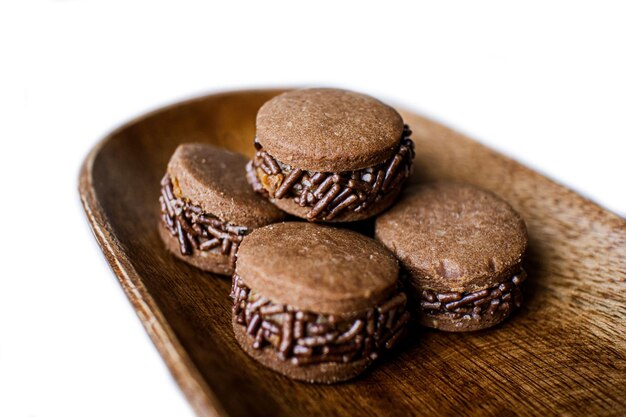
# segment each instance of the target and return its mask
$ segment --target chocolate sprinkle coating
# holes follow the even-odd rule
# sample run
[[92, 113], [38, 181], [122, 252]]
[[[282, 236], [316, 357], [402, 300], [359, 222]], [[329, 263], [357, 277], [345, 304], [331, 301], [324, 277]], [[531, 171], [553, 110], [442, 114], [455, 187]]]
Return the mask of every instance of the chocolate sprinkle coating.
[[255, 139], [256, 154], [246, 167], [248, 180], [255, 191], [272, 199], [290, 198], [301, 207], [309, 208], [305, 218], [312, 221], [318, 220], [329, 221], [341, 216], [342, 212], [348, 210], [358, 213], [373, 205], [402, 186], [410, 175], [414, 151], [410, 128], [405, 124], [401, 142], [394, 155], [383, 163], [360, 170], [335, 173], [325, 173], [301, 170], [277, 160], [263, 149]]
[[252, 292], [235, 273], [231, 290], [233, 301], [233, 314], [238, 325], [244, 327], [254, 349], [271, 349], [281, 361], [290, 361], [293, 365], [302, 366], [332, 362], [347, 363], [367, 358], [373, 360], [377, 358], [382, 350], [393, 348], [405, 333], [410, 319], [409, 313], [405, 310], [407, 298], [403, 292], [398, 292], [381, 304], [358, 314], [346, 315], [335, 315], [319, 314], [302, 311], [287, 305], [275, 303], [268, 299]]
[[170, 234], [178, 239], [181, 255], [190, 256], [196, 251], [209, 251], [228, 256], [230, 267], [234, 268], [237, 249], [242, 239], [250, 231], [247, 227], [232, 225], [209, 213], [204, 212], [201, 207], [192, 204], [184, 199], [174, 197], [172, 181], [167, 173], [161, 181], [161, 195], [159, 199], [161, 207], [161, 217], [163, 224]]
[[[433, 290], [425, 289], [421, 291], [419, 304], [423, 314], [434, 317], [444, 315], [453, 320], [473, 320], [477, 322], [481, 321], [484, 316], [494, 316], [497, 312], [501, 312], [503, 317], [507, 316], [513, 309], [521, 306], [523, 298], [521, 288], [522, 284], [526, 279], [526, 272], [522, 269], [506, 281], [488, 288], [468, 293], [467, 292], [437, 293]], [[428, 325], [429, 320], [422, 320], [423, 324]]]

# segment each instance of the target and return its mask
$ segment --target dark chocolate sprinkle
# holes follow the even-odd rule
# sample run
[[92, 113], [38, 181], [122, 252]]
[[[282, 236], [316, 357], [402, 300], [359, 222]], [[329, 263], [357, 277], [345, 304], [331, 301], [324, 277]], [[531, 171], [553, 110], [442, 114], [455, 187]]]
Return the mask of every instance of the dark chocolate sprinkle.
[[293, 352], [292, 353], [297, 356], [311, 356], [313, 353], [313, 349], [309, 347], [299, 345], [295, 345], [293, 348]]
[[295, 168], [289, 173], [281, 185], [278, 189], [275, 194], [275, 198], [282, 198], [285, 194], [298, 180], [302, 174], [302, 170]]
[[460, 300], [462, 296], [461, 297], [461, 293], [444, 293], [442, 294], [437, 294], [437, 297], [440, 302], [444, 303], [448, 303], [454, 301]]
[[246, 331], [249, 335], [255, 334], [259, 329], [261, 324], [261, 316], [258, 314], [256, 314], [252, 316], [252, 318], [248, 324]]

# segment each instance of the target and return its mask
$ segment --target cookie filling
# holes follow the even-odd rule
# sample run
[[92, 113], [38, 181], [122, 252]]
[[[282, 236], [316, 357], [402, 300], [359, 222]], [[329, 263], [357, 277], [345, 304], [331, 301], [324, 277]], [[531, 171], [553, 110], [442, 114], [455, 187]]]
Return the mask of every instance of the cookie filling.
[[230, 266], [234, 268], [237, 249], [244, 235], [248, 233], [249, 229], [245, 227], [232, 225], [206, 212], [199, 206], [193, 204], [182, 198], [177, 198], [174, 193], [174, 188], [170, 177], [167, 173], [161, 181], [161, 195], [159, 199], [161, 207], [161, 216], [163, 223], [172, 236], [177, 237], [180, 247], [181, 254], [189, 256], [193, 255], [195, 251], [216, 253], [229, 256]]
[[448, 315], [453, 319], [470, 319], [479, 320], [485, 315], [492, 315], [499, 313], [507, 314], [515, 307], [520, 307], [523, 299], [521, 288], [522, 283], [526, 280], [526, 272], [522, 269], [519, 273], [515, 274], [507, 281], [489, 288], [470, 293], [462, 292], [454, 292], [437, 294], [430, 290], [423, 290], [421, 295], [420, 304], [423, 311], [428, 315], [435, 315], [444, 314]]
[[234, 274], [231, 295], [234, 301], [233, 312], [237, 324], [243, 326], [252, 343], [253, 348], [259, 350], [266, 348], [273, 350], [279, 359], [300, 366], [330, 362], [345, 363], [368, 358], [374, 361], [383, 349], [391, 349], [405, 333], [411, 316], [405, 311], [407, 296], [402, 292], [397, 292], [381, 304], [362, 313], [349, 315], [339, 315], [318, 314], [299, 310], [290, 306], [276, 303], [250, 290], [242, 281], [240, 277]]
[[375, 166], [359, 170], [335, 173], [325, 173], [302, 170], [288, 165], [277, 160], [264, 150], [255, 139], [256, 155], [247, 165], [247, 177], [255, 191], [275, 199], [289, 198], [302, 207], [309, 207], [307, 218], [311, 220], [331, 220], [346, 210], [360, 212], [400, 187], [409, 176], [414, 155], [414, 145], [409, 137], [412, 133], [407, 125], [405, 125], [401, 142], [395, 155], [386, 161]]

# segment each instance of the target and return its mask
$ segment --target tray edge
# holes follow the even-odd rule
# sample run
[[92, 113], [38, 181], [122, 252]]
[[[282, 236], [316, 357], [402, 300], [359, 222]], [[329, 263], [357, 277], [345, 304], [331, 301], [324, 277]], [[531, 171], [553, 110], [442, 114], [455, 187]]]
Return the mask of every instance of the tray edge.
[[[215, 394], [206, 383], [165, 319], [162, 313], [144, 286], [129, 260], [122, 253], [121, 245], [112, 233], [107, 230], [108, 221], [94, 193], [92, 172], [93, 164], [101, 148], [120, 131], [140, 121], [171, 108], [216, 96], [254, 92], [285, 91], [285, 88], [261, 88], [257, 89], [237, 89], [217, 91], [173, 102], [131, 118], [104, 136], [91, 150], [85, 158], [80, 170], [78, 189], [82, 205], [95, 238], [111, 268], [137, 313], [140, 320], [181, 390], [197, 415], [204, 416], [224, 416], [228, 415]], [[626, 231], [626, 219], [555, 180], [515, 160], [460, 132], [441, 123], [437, 119], [426, 117], [437, 125], [474, 142], [485, 149], [512, 163], [544, 181], [576, 198], [584, 209], [597, 220]], [[404, 106], [400, 108], [402, 114], [410, 114], [419, 118], [424, 117]], [[626, 233], [620, 233], [622, 238], [626, 240]]]
[[92, 148], [86, 157], [80, 169], [78, 181], [79, 196], [91, 230], [108, 263], [134, 308], [140, 321], [165, 362], [168, 369], [196, 414], [200, 416], [215, 417], [228, 415], [215, 394], [205, 382], [199, 371], [188, 356], [158, 307], [142, 283], [137, 273], [130, 262], [123, 254], [120, 243], [107, 229], [108, 221], [94, 194], [92, 183], [92, 170], [94, 161], [100, 150], [117, 131], [150, 115], [151, 113], [135, 118], [108, 134]]

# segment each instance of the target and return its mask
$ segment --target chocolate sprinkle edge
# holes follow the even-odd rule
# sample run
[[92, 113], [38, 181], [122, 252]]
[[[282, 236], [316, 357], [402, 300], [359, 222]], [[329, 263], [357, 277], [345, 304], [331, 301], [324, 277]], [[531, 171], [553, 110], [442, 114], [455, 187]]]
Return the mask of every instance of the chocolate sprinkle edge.
[[479, 320], [486, 314], [493, 315], [497, 312], [509, 313], [514, 307], [519, 309], [523, 300], [521, 286], [527, 277], [526, 272], [522, 269], [508, 280], [488, 288], [469, 293], [465, 292], [436, 293], [431, 290], [425, 289], [421, 291], [420, 302], [420, 307], [425, 314], [432, 316], [443, 314], [448, 315], [453, 319]]
[[250, 230], [246, 227], [232, 225], [205, 211], [199, 206], [192, 204], [184, 199], [175, 197], [171, 177], [166, 173], [161, 182], [161, 195], [159, 199], [161, 207], [161, 218], [164, 225], [171, 235], [179, 240], [180, 254], [187, 256], [193, 255], [194, 251], [214, 252], [223, 255], [228, 255], [230, 268], [234, 268], [238, 246], [243, 238]]
[[306, 217], [310, 220], [331, 220], [339, 215], [345, 210], [360, 212], [403, 184], [410, 175], [412, 162], [415, 155], [413, 142], [410, 138], [411, 132], [408, 125], [404, 125], [402, 138], [395, 154], [383, 163], [360, 170], [335, 173], [325, 173], [302, 170], [279, 161], [265, 151], [255, 138], [256, 155], [246, 166], [248, 180], [255, 191], [273, 199], [292, 198], [295, 203], [302, 207], [310, 207]]
[[375, 360], [383, 349], [392, 349], [405, 333], [411, 316], [406, 309], [407, 298], [404, 292], [398, 291], [383, 303], [358, 314], [343, 316], [306, 312], [290, 306], [273, 302], [265, 297], [254, 295], [236, 273], [233, 278], [230, 296], [233, 300], [232, 312], [238, 325], [245, 327], [247, 336], [251, 339], [253, 348], [258, 350], [268, 348], [274, 351], [280, 360], [289, 361], [294, 365], [301, 366], [332, 362], [347, 363], [363, 359]]

